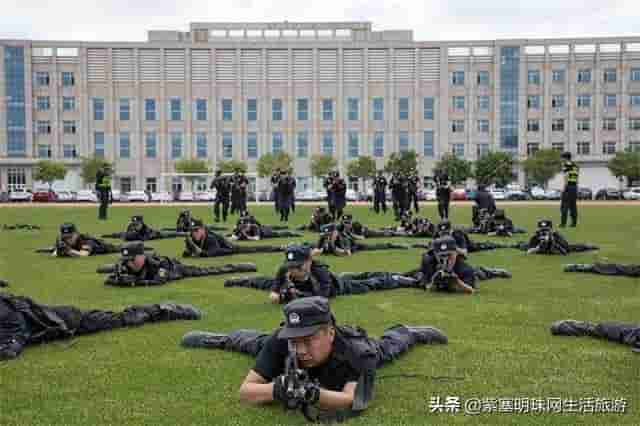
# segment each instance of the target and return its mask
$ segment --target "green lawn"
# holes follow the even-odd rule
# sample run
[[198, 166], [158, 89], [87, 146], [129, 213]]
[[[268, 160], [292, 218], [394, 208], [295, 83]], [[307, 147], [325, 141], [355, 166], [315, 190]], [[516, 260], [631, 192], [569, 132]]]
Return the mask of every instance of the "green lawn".
[[[510, 269], [514, 278], [481, 283], [480, 292], [472, 296], [427, 293], [409, 289], [338, 298], [331, 303], [339, 322], [362, 325], [372, 336], [379, 336], [385, 328], [398, 323], [439, 326], [450, 337], [448, 346], [421, 346], [379, 372], [379, 379], [374, 400], [366, 414], [348, 424], [601, 424], [640, 424], [640, 357], [625, 346], [588, 338], [552, 337], [548, 326], [555, 320], [567, 318], [581, 319], [639, 321], [640, 280], [562, 273], [563, 263], [587, 263], [600, 259], [628, 263], [637, 262], [640, 245], [639, 205], [611, 206], [582, 206], [580, 228], [563, 231], [569, 241], [599, 243], [601, 251], [560, 257], [528, 256], [514, 249], [473, 254], [469, 263]], [[266, 303], [267, 294], [252, 289], [224, 288], [222, 282], [227, 276], [189, 279], [154, 288], [119, 288], [103, 286], [103, 277], [95, 273], [96, 266], [116, 259], [110, 256], [81, 259], [56, 259], [32, 253], [35, 248], [52, 244], [61, 221], [75, 222], [81, 231], [96, 234], [123, 230], [129, 216], [141, 212], [153, 227], [175, 224], [179, 206], [138, 208], [128, 207], [111, 208], [109, 222], [96, 223], [97, 208], [0, 208], [0, 223], [33, 223], [43, 226], [42, 232], [0, 231], [0, 278], [10, 279], [12, 292], [27, 295], [45, 303], [118, 310], [130, 304], [171, 300], [198, 305], [204, 313], [203, 320], [154, 324], [132, 329], [123, 329], [25, 349], [20, 359], [0, 364], [0, 424], [225, 424], [304, 424], [300, 413], [288, 413], [278, 406], [252, 408], [239, 402], [237, 389], [253, 361], [247, 356], [222, 351], [186, 350], [178, 346], [182, 334], [194, 329], [226, 332], [236, 328], [273, 329], [282, 319], [280, 308]], [[497, 413], [475, 416], [429, 412], [431, 396], [470, 398], [627, 398], [626, 414], [523, 414]], [[418, 266], [421, 250], [360, 253], [349, 259], [324, 257], [334, 271], [407, 270]], [[538, 218], [548, 217], [557, 222], [559, 214], [557, 206], [519, 205], [506, 208], [516, 224], [532, 231]], [[261, 254], [189, 261], [209, 266], [232, 262], [256, 262], [260, 274], [273, 274], [283, 255]], [[376, 216], [365, 206], [350, 209], [357, 219], [372, 225], [391, 224], [392, 216]], [[182, 251], [182, 239], [151, 242], [160, 254], [176, 256]], [[452, 206], [453, 223], [470, 223], [470, 206]], [[262, 223], [277, 223], [272, 205], [252, 209]], [[290, 225], [307, 222], [312, 207], [299, 206]], [[192, 208], [193, 214], [211, 221], [210, 208], [202, 206]], [[435, 204], [423, 206], [423, 215], [436, 217]], [[427, 377], [401, 378], [401, 373], [418, 373]], [[314, 240], [313, 233], [302, 239]]]

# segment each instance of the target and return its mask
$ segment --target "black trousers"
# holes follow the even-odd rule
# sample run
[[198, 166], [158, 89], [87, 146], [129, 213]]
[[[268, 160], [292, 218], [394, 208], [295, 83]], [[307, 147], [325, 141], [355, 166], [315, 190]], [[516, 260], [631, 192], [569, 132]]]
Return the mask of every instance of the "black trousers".
[[449, 215], [449, 209], [450, 199], [438, 199], [438, 212], [441, 219], [442, 220], [448, 219]]
[[419, 208], [417, 191], [409, 191], [409, 208], [410, 210], [412, 203], [413, 205], [413, 207], [416, 212], [419, 212]]
[[572, 226], [576, 226], [578, 218], [577, 201], [577, 185], [571, 185], [566, 187], [562, 194], [561, 205], [561, 226], [566, 226], [567, 219], [567, 215], [570, 214], [572, 223]]
[[102, 193], [98, 193], [99, 201], [99, 206], [98, 219], [101, 220], [107, 220], [107, 213], [109, 201], [108, 199], [108, 195], [103, 195]]
[[386, 199], [386, 195], [384, 191], [378, 191], [374, 192], [374, 212], [379, 213], [381, 209], [385, 214], [387, 212]]
[[603, 322], [596, 324], [585, 321], [564, 320], [555, 322], [551, 327], [551, 331], [553, 335], [576, 336], [587, 336], [604, 339], [618, 343], [632, 346], [640, 349], [640, 324], [611, 321]]
[[578, 272], [587, 272], [597, 274], [608, 275], [621, 276], [636, 277], [640, 277], [640, 265], [628, 265], [608, 263], [596, 263], [590, 266], [587, 270], [582, 270]]
[[290, 210], [290, 206], [287, 204], [280, 208], [280, 220], [283, 221], [287, 222], [289, 217]]
[[221, 214], [220, 208], [222, 205], [222, 218], [225, 223], [227, 220], [229, 208], [229, 201], [227, 200], [222, 200], [216, 199], [215, 203], [214, 204], [214, 220], [217, 222], [221, 221], [220, 220], [220, 212]]

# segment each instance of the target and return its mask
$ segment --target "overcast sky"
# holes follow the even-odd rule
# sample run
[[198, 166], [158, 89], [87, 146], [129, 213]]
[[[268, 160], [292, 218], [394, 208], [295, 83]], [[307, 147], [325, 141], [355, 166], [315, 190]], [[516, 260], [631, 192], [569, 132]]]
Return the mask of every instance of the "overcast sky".
[[21, 38], [43, 40], [114, 41], [145, 41], [148, 29], [188, 31], [189, 22], [218, 22], [343, 21], [371, 21], [374, 30], [409, 29], [414, 31], [414, 39], [418, 41], [439, 40], [566, 37], [640, 35], [640, 0], [532, 0], [525, 2], [508, 0], [324, 0], [320, 1], [286, 0], [175, 1], [171, 0], [0, 0], [0, 38]]

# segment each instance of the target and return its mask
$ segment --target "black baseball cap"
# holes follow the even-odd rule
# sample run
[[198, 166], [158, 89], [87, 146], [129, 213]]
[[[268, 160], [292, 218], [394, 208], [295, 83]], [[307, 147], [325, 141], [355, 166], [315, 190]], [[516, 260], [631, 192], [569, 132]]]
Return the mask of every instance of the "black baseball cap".
[[351, 214], [344, 214], [342, 217], [342, 221], [344, 222], [348, 222], [352, 221], [353, 217]]
[[63, 223], [60, 227], [60, 234], [64, 235], [69, 234], [76, 232], [76, 226], [72, 223]]
[[143, 222], [143, 216], [141, 215], [136, 215], [131, 217], [131, 222]]
[[451, 223], [447, 220], [442, 220], [438, 225], [438, 231], [449, 231], [451, 228]]
[[309, 336], [314, 334], [324, 325], [333, 323], [333, 317], [330, 308], [328, 299], [318, 296], [299, 298], [292, 301], [284, 306], [283, 310], [285, 318], [284, 327], [278, 332], [278, 338], [287, 339]]
[[299, 267], [311, 256], [311, 252], [310, 247], [302, 245], [291, 245], [287, 247], [285, 254], [285, 266], [288, 268], [295, 268]]
[[436, 254], [442, 254], [449, 253], [457, 251], [457, 245], [455, 239], [449, 236], [446, 237], [438, 238], [432, 241], [432, 246], [433, 249]]
[[137, 255], [141, 255], [145, 254], [144, 242], [140, 241], [133, 241], [122, 246], [121, 251], [121, 258], [124, 260], [129, 260], [133, 259]]
[[552, 222], [551, 220], [543, 219], [541, 220], [539, 220], [537, 224], [538, 228], [552, 228]]
[[204, 227], [202, 220], [195, 218], [193, 218], [190, 223], [190, 230], [192, 231], [196, 229]]

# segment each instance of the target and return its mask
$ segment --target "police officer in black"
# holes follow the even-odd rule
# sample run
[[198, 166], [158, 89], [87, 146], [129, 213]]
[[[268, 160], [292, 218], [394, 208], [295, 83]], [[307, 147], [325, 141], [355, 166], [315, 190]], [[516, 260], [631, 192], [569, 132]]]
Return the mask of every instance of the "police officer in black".
[[215, 188], [216, 192], [216, 197], [214, 205], [214, 218], [215, 222], [220, 222], [220, 207], [222, 207], [222, 218], [225, 223], [227, 220], [229, 205], [229, 200], [231, 188], [231, 183], [229, 178], [222, 175], [222, 173], [219, 169], [216, 173], [215, 177], [210, 186], [210, 190]]
[[159, 231], [154, 229], [146, 224], [142, 215], [136, 215], [131, 217], [130, 221], [125, 232], [117, 232], [115, 233], [102, 235], [102, 238], [115, 238], [122, 239], [126, 241], [144, 241], [180, 237], [187, 235], [183, 232], [169, 231]]
[[409, 183], [407, 178], [403, 173], [395, 172], [392, 176], [391, 180], [389, 184], [392, 192], [393, 204], [395, 215], [395, 220], [400, 220], [405, 212], [409, 210]]
[[120, 252], [120, 246], [111, 244], [90, 235], [79, 233], [74, 223], [65, 223], [60, 226], [60, 233], [56, 240], [55, 246], [51, 248], [37, 250], [37, 252], [43, 252], [50, 253], [54, 256], [61, 257], [81, 257], [107, 254]]
[[441, 220], [445, 220], [448, 219], [449, 211], [449, 207], [451, 195], [451, 190], [448, 173], [444, 170], [436, 170], [434, 174], [434, 180], [436, 184], [436, 196], [438, 203], [438, 210]]
[[419, 212], [418, 188], [420, 183], [420, 179], [418, 175], [417, 170], [413, 169], [408, 177], [408, 204], [410, 210], [412, 203], [416, 213]]
[[387, 180], [383, 174], [383, 170], [378, 170], [377, 174], [378, 173], [373, 182], [374, 198], [373, 196], [374, 206], [374, 210], [378, 215], [381, 209], [384, 214], [387, 212], [386, 199]]
[[578, 180], [579, 174], [579, 168], [577, 164], [571, 160], [571, 152], [565, 152], [561, 155], [564, 161], [563, 165], [563, 169], [565, 184], [564, 190], [562, 194], [561, 205], [561, 222], [560, 227], [566, 227], [567, 215], [570, 214], [571, 218], [571, 227], [576, 227], [578, 218], [577, 203]]
[[105, 164], [100, 168], [99, 168], [96, 174], [96, 181], [95, 188], [99, 203], [99, 211], [98, 220], [107, 220], [107, 212], [108, 206], [112, 201], [111, 178], [111, 170], [109, 165]]
[[551, 332], [553, 335], [572, 336], [588, 336], [596, 338], [603, 339], [631, 346], [634, 353], [640, 353], [640, 324], [636, 323], [613, 321], [608, 321], [599, 323], [595, 323], [587, 321], [579, 321], [570, 319], [554, 322], [551, 327]]
[[80, 335], [129, 326], [138, 326], [148, 322], [179, 320], [193, 320], [200, 319], [201, 314], [198, 309], [190, 305], [167, 302], [158, 304], [136, 305], [130, 306], [119, 312], [96, 310], [84, 310], [71, 306], [55, 306], [40, 304], [27, 297], [14, 295], [9, 293], [0, 293], [0, 361], [10, 360], [19, 357], [26, 345], [44, 343], [65, 338], [71, 338]]
[[279, 182], [282, 172], [281, 168], [277, 168], [271, 176], [270, 181], [272, 192], [271, 192], [274, 203], [275, 212], [280, 214], [280, 209], [278, 195], [277, 191]]
[[280, 213], [280, 221], [288, 222], [289, 214], [294, 202], [294, 195], [296, 186], [295, 179], [290, 175], [288, 171], [284, 171], [278, 180], [275, 193], [277, 206]]
[[237, 213], [242, 215], [247, 209], [247, 193], [249, 182], [242, 170], [236, 170], [234, 175], [232, 179], [231, 194], [231, 214]]
[[324, 185], [327, 192], [328, 208], [333, 220], [335, 221], [342, 216], [342, 212], [346, 205], [346, 196], [347, 186], [345, 181], [340, 176], [339, 171], [333, 171], [330, 175], [328, 179], [325, 180]]
[[640, 265], [636, 264], [626, 264], [604, 263], [596, 263], [592, 264], [571, 264], [565, 265], [564, 270], [566, 272], [576, 272], [615, 276], [640, 277]]
[[[457, 228], [453, 228], [451, 223], [447, 220], [443, 220], [437, 225], [436, 229], [435, 238], [440, 238], [448, 236], [451, 236], [456, 242], [457, 249], [459, 253], [466, 256], [470, 253], [491, 250], [506, 248], [521, 248], [522, 243], [504, 244], [491, 241], [473, 241], [464, 230]], [[432, 244], [426, 243], [418, 243], [411, 246], [415, 248], [423, 248], [430, 249]]]
[[372, 339], [362, 328], [337, 325], [326, 298], [317, 296], [293, 300], [284, 307], [285, 326], [269, 334], [253, 330], [238, 330], [225, 335], [199, 331], [190, 332], [183, 337], [182, 345], [186, 347], [213, 348], [242, 352], [257, 357], [256, 364], [249, 372], [240, 388], [240, 397], [242, 401], [255, 404], [276, 401], [291, 409], [301, 409], [306, 418], [313, 422], [332, 422], [341, 421], [357, 415], [366, 409], [373, 396], [376, 368], [392, 361], [416, 344], [448, 343], [446, 335], [434, 327], [417, 327], [398, 325], [387, 329], [380, 339]]
[[594, 245], [581, 243], [571, 244], [558, 232], [553, 229], [553, 224], [551, 220], [542, 219], [537, 222], [538, 227], [535, 233], [530, 239], [528, 243], [521, 243], [519, 248], [529, 254], [557, 254], [566, 255], [572, 252], [581, 252], [593, 250], [599, 249]]

